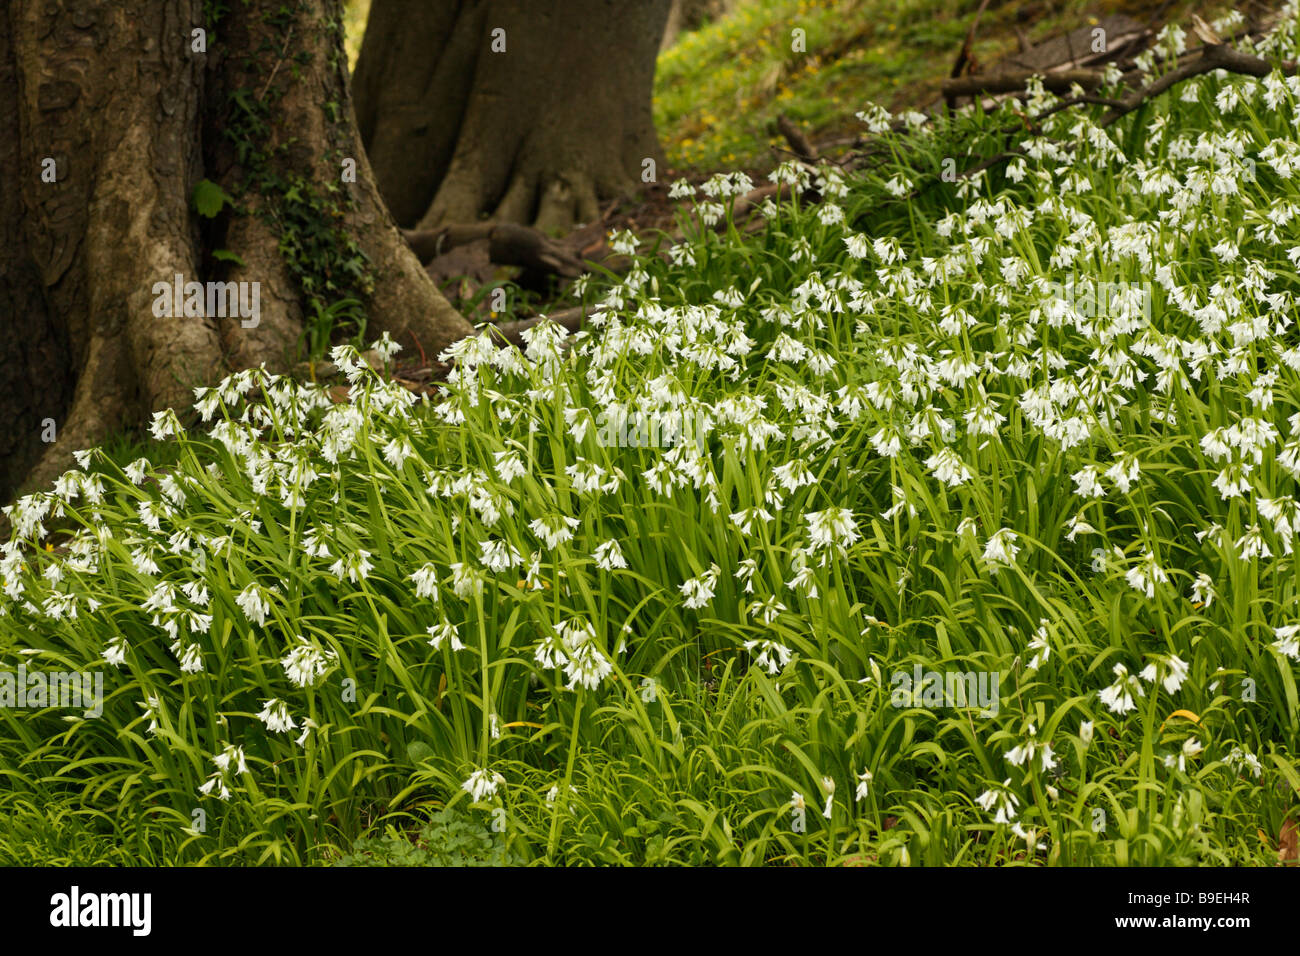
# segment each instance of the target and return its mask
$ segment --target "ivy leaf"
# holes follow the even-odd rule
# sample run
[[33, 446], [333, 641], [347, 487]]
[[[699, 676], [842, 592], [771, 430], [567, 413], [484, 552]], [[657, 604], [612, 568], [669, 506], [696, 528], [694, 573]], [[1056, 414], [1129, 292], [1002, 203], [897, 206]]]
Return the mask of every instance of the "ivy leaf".
[[216, 217], [226, 205], [233, 205], [233, 199], [218, 185], [204, 178], [196, 184], [193, 194], [193, 202], [196, 210], [200, 216], [210, 219]]
[[212, 252], [212, 256], [214, 260], [231, 262], [241, 267], [245, 267], [246, 265], [240, 256], [231, 250], [223, 249], [217, 249]]

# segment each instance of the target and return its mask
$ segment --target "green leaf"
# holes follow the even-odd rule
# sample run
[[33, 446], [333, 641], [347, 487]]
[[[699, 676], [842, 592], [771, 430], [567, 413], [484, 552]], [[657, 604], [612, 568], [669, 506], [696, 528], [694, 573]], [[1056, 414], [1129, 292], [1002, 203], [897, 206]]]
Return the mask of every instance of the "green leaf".
[[232, 251], [225, 249], [217, 249], [212, 252], [212, 257], [219, 261], [228, 261], [242, 267], [246, 265], [240, 256]]
[[418, 765], [423, 761], [436, 755], [434, 749], [422, 741], [416, 740], [408, 744], [407, 749], [407, 756], [410, 763]]
[[218, 185], [204, 178], [196, 184], [193, 194], [193, 202], [196, 210], [200, 216], [210, 219], [216, 217], [226, 205], [233, 205], [233, 199]]

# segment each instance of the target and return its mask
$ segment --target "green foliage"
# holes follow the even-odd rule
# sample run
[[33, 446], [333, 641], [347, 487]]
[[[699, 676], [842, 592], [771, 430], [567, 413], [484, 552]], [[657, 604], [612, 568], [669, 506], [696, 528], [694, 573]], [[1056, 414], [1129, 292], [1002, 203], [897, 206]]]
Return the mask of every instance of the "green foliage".
[[[1300, 527], [1300, 349], [1295, 324], [1300, 230], [1295, 85], [1275, 77], [1202, 77], [1105, 130], [1091, 106], [1050, 116], [1028, 155], [954, 183], [938, 175], [949, 156], [963, 169], [1002, 148], [1009, 112], [879, 136], [878, 163], [859, 173], [786, 164], [773, 173], [793, 194], [763, 207], [763, 229], [738, 230], [726, 202], [754, 185], [738, 174], [678, 187], [684, 243], [644, 236], [630, 273], [584, 280], [575, 293], [597, 313], [584, 334], [539, 325], [522, 353], [470, 337], [441, 357], [454, 366], [436, 401], [418, 400], [340, 345], [331, 354], [349, 380], [349, 398], [251, 369], [195, 396], [203, 426], [186, 432], [168, 411], [152, 424], [169, 455], [91, 452], [51, 490], [16, 503], [13, 540], [0, 557], [0, 666], [106, 671], [103, 715], [89, 720], [55, 706], [0, 710], [0, 810], [0, 849], [23, 861], [66, 852], [39, 813], [86, 833], [89, 858], [105, 858], [114, 834], [141, 859], [214, 863], [322, 863], [426, 864], [465, 862], [636, 865], [1258, 865], [1274, 862], [1276, 834], [1296, 814], [1300, 608], [1293, 540]], [[997, 677], [995, 699], [935, 701], [898, 685], [915, 670]], [[1092, 278], [1147, 292], [1096, 311], [1061, 290]], [[662, 428], [697, 426], [679, 442], [612, 426], [634, 410]], [[1294, 57], [1296, 32], [1289, 26], [1268, 53]], [[1054, 99], [1033, 89], [1016, 108], [1035, 113]], [[1143, 155], [1122, 155], [1140, 120]], [[889, 117], [868, 106], [866, 122], [887, 130]], [[71, 531], [45, 533], [56, 514]]]
[[361, 838], [354, 843], [350, 852], [342, 856], [335, 865], [342, 866], [426, 866], [449, 867], [503, 866], [516, 864], [499, 840], [495, 840], [491, 832], [462, 813], [445, 810], [437, 812], [421, 827], [414, 841], [402, 830], [390, 825], [382, 836]]

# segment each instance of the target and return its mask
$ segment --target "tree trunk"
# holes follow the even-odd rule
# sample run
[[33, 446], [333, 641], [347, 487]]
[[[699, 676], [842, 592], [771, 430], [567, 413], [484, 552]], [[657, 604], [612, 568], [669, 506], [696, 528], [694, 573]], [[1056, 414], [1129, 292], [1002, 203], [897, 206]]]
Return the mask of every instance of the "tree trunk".
[[[211, 382], [228, 370], [259, 363], [284, 369], [300, 344], [304, 315], [352, 293], [363, 303], [370, 337], [384, 331], [433, 352], [471, 331], [429, 280], [384, 207], [357, 136], [348, 88], [338, 0], [244, 0], [214, 23], [204, 24], [202, 0], [62, 0], [12, 0], [0, 17], [0, 160], [10, 181], [0, 196], [0, 453], [0, 500], [22, 482], [44, 484], [70, 465], [73, 453], [161, 407], [190, 408], [192, 387]], [[260, 315], [159, 315], [158, 283], [172, 284], [178, 274], [186, 282], [258, 283]], [[195, 187], [203, 178], [218, 183], [235, 202], [210, 221], [201, 221], [192, 204]], [[57, 441], [42, 444], [44, 420], [57, 421]], [[355, 181], [345, 180], [346, 160], [355, 160]], [[42, 181], [51, 158], [56, 182]]]
[[674, 44], [682, 32], [696, 30], [713, 20], [718, 19], [728, 14], [735, 5], [735, 0], [672, 0], [672, 7], [660, 50], [666, 49]]
[[672, 0], [570, 0], [562, 5], [524, 0], [471, 0], [413, 5], [396, 0], [374, 0], [356, 69], [355, 88], [359, 126], [382, 193], [399, 224], [424, 229], [488, 219], [554, 230], [597, 219], [601, 201], [626, 194], [664, 163], [650, 110], [655, 63]]

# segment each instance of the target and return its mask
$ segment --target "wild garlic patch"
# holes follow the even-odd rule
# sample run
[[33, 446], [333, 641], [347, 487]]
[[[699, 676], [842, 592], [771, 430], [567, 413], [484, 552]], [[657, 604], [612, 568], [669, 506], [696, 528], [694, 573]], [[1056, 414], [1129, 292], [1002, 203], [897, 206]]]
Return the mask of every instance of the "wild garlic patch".
[[[537, 854], [582, 853], [565, 815], [594, 820], [628, 800], [628, 778], [646, 775], [647, 800], [720, 860], [765, 859], [858, 840], [894, 861], [964, 852], [988, 863], [1025, 855], [1044, 862], [1113, 861], [1121, 826], [1152, 835], [1150, 861], [1238, 861], [1295, 763], [1300, 617], [1294, 538], [1300, 530], [1300, 279], [1300, 79], [1278, 73], [1263, 79], [1211, 75], [1108, 128], [1095, 110], [1053, 113], [1013, 163], [900, 205], [918, 187], [918, 154], [940, 146], [919, 123], [893, 134], [887, 111], [870, 106], [860, 116], [880, 137], [902, 137], [896, 161], [867, 174], [785, 163], [770, 178], [787, 188], [756, 235], [711, 229], [753, 184], [738, 175], [672, 187], [696, 227], [664, 256], [642, 256], [620, 281], [584, 284], [591, 322], [576, 335], [548, 322], [527, 330], [522, 351], [467, 338], [439, 357], [454, 366], [435, 399], [416, 398], [341, 346], [332, 355], [351, 386], [344, 403], [320, 388], [253, 369], [196, 392], [197, 426], [161, 412], [153, 434], [180, 446], [174, 467], [138, 460], [120, 469], [92, 449], [52, 489], [17, 501], [0, 561], [0, 646], [7, 661], [24, 652], [111, 673], [102, 719], [69, 723], [35, 749], [48, 772], [92, 751], [153, 769], [157, 798], [183, 823], [210, 798], [227, 805], [226, 820], [281, 848], [310, 843], [327, 812], [429, 794], [507, 816]], [[930, 701], [931, 687], [911, 685], [902, 736], [888, 675], [922, 673], [996, 677], [1000, 706]], [[732, 830], [697, 833], [679, 801], [703, 799], [715, 800]], [[35, 724], [11, 711], [2, 717], [13, 740], [36, 741]], [[1295, 56], [1294, 9], [1267, 52]], [[1038, 85], [1019, 106], [1036, 113], [1056, 101]], [[195, 837], [200, 854], [230, 855], [211, 833]], [[737, 761], [690, 763], [705, 745]], [[637, 237], [618, 235], [613, 247], [634, 257]]]

